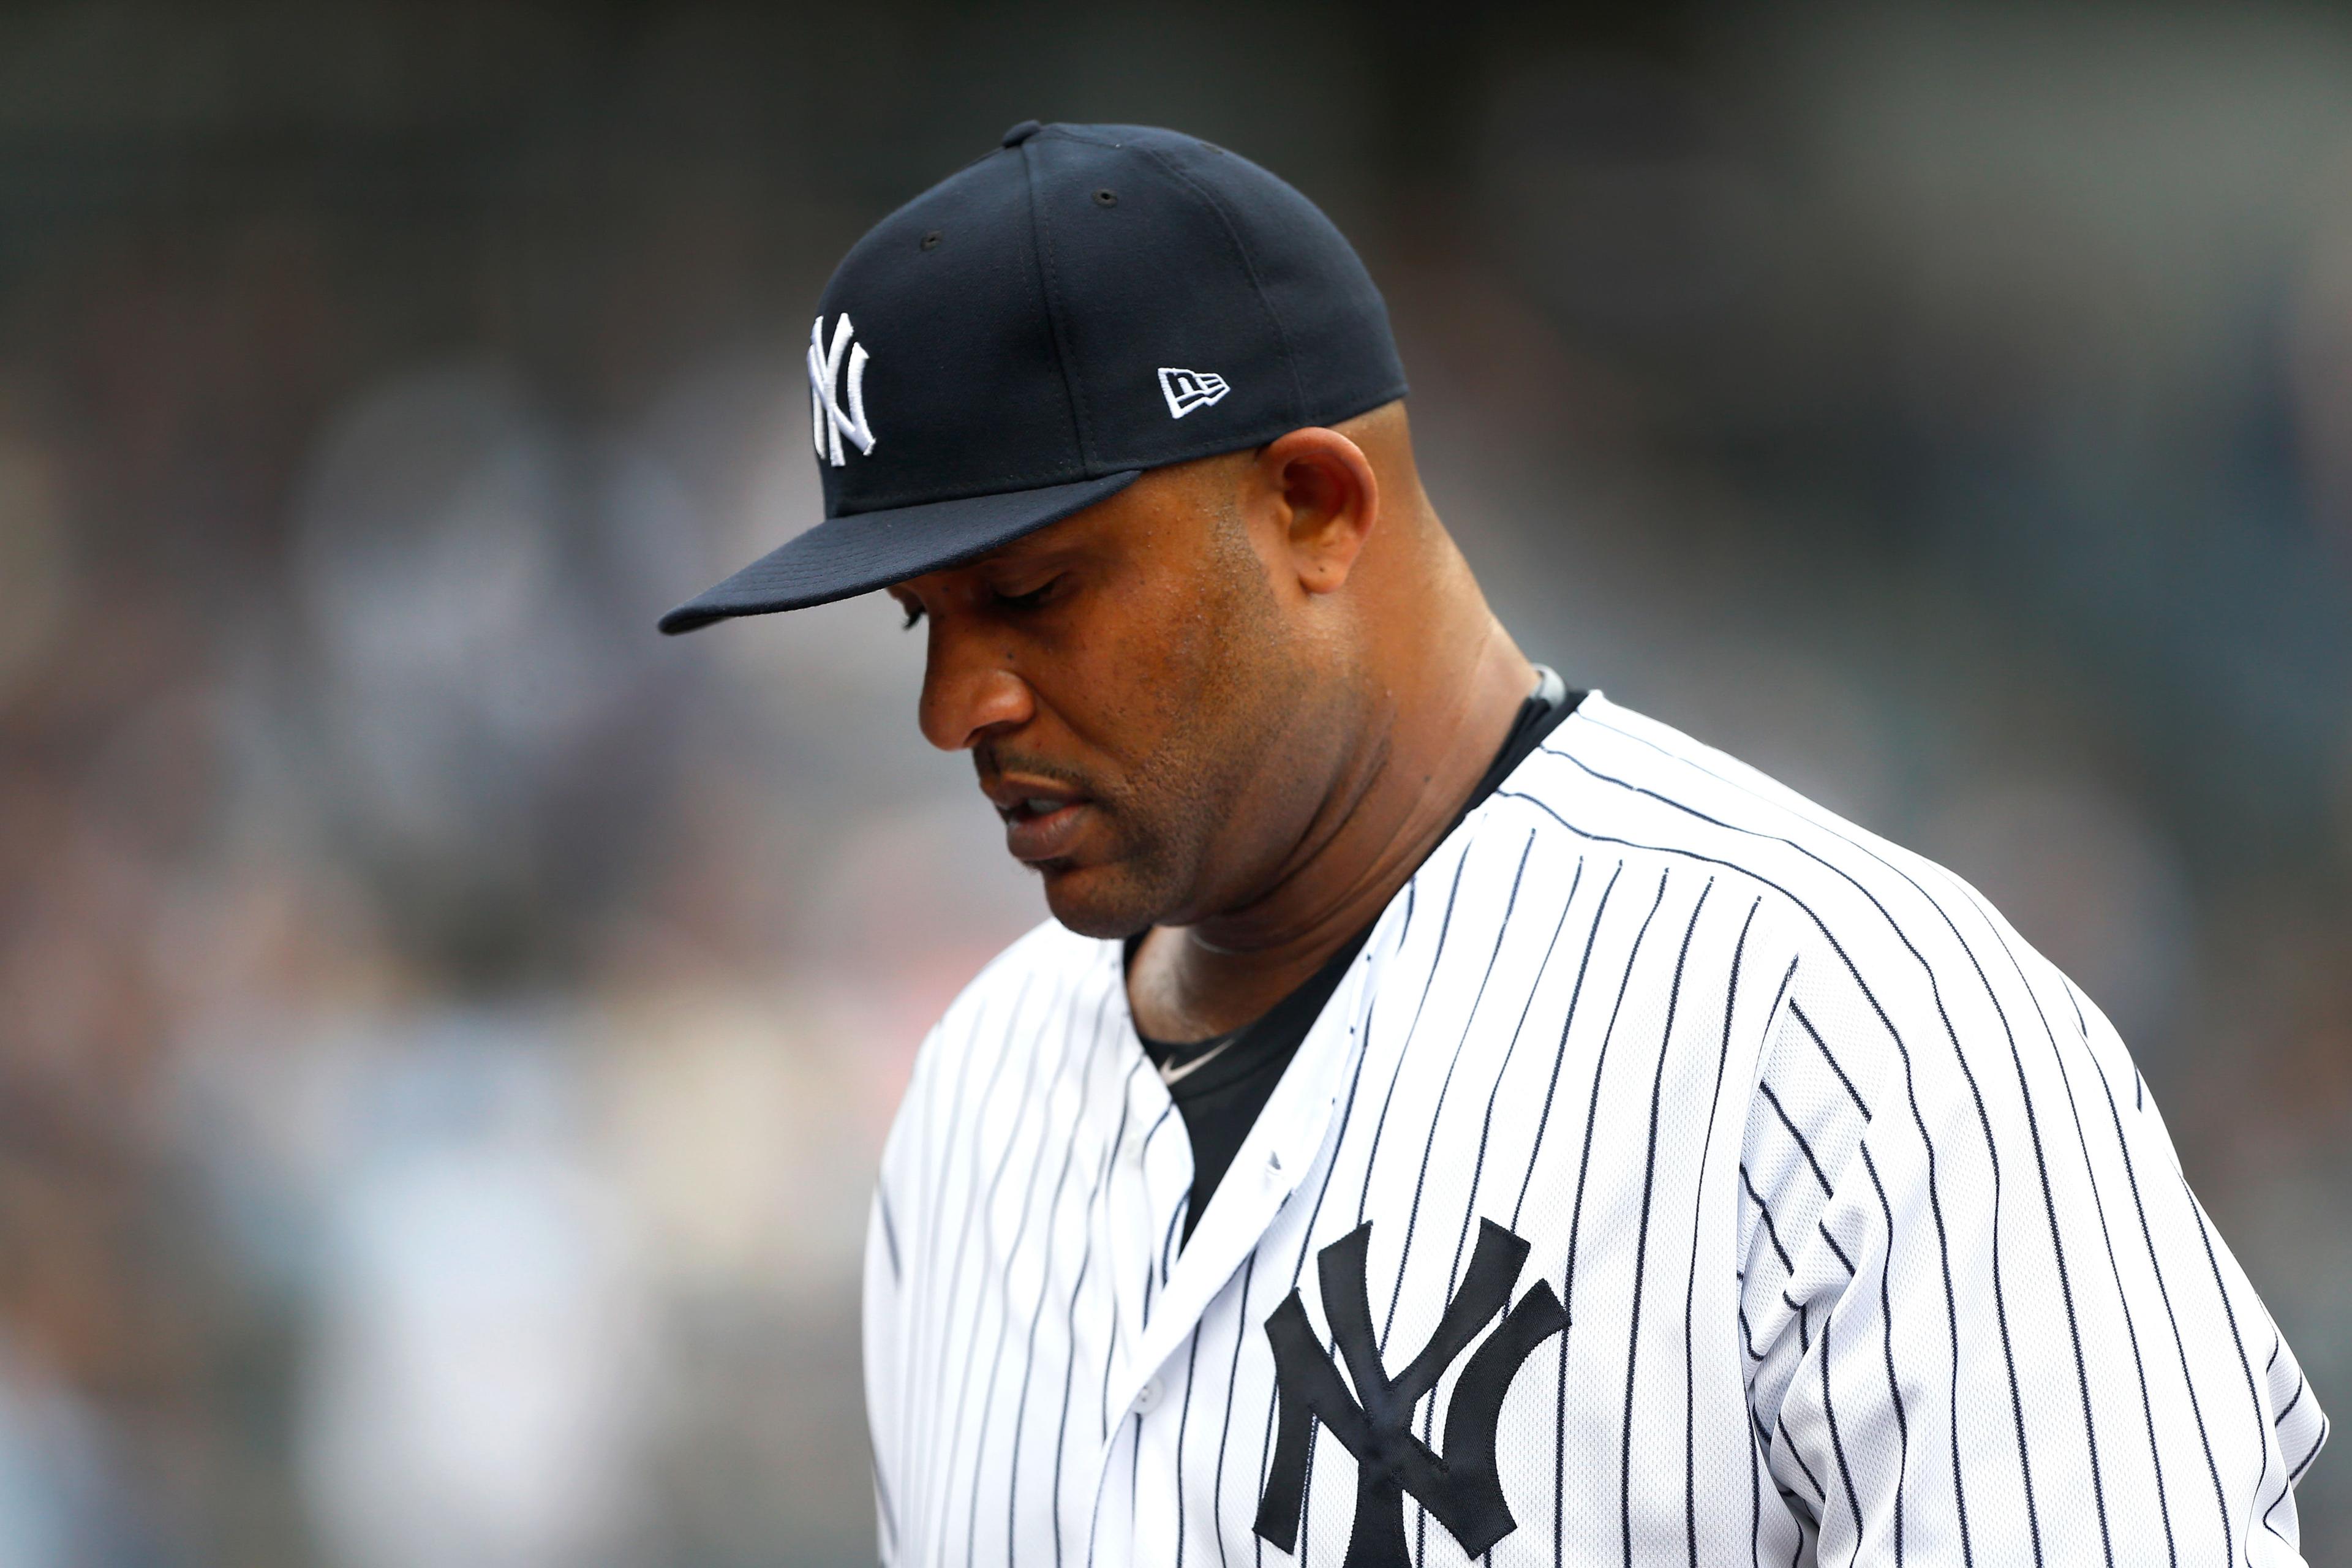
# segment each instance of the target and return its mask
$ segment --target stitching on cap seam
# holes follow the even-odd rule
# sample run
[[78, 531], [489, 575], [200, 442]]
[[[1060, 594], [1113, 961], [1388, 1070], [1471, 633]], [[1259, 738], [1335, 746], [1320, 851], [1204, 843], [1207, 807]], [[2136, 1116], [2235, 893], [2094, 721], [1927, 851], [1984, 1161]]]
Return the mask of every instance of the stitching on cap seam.
[[1059, 304], [1058, 279], [1048, 229], [1043, 218], [1034, 165], [1027, 153], [1027, 142], [1035, 140], [1034, 134], [1019, 146], [1009, 150], [1021, 155], [1024, 187], [1031, 211], [1033, 240], [1040, 262], [1041, 289], [1050, 333], [1055, 347], [1081, 469], [1087, 477], [1099, 477], [1095, 473], [1089, 416], [1084, 407], [1085, 391], [1073, 371], [1073, 356], [1064, 332]]
[[920, 500], [896, 501], [823, 520], [829, 522], [855, 517], [871, 520], [883, 514], [905, 511], [918, 508], [1009, 495], [1027, 495], [1044, 489], [1094, 483], [1119, 473], [1148, 471], [1154, 464], [1130, 462], [1071, 479], [1052, 481], [1044, 485], [1030, 483], [1024, 477], [997, 476], [1006, 481], [1000, 488], [935, 496]]
[[[1002, 548], [1003, 544], [1073, 515], [1103, 497], [1072, 499], [1053, 509], [1053, 515], [1033, 521], [1025, 521], [1014, 526], [1001, 538], [966, 547], [945, 557], [926, 570], [935, 571], [969, 562]], [[882, 560], [871, 551], [845, 551], [837, 558], [861, 573], [898, 570], [895, 563]], [[1105, 494], [1116, 494], [1125, 484], [1111, 487]], [[898, 578], [885, 577], [877, 585], [885, 585]]]
[[[1286, 421], [1280, 421], [1273, 430], [1229, 437], [1210, 437], [1191, 446], [1172, 448], [1164, 453], [1155, 452], [1149, 461], [1139, 466], [1156, 468], [1199, 458], [1256, 450], [1301, 426]], [[1376, 407], [1391, 399], [1385, 397], [1367, 407]], [[1333, 421], [1352, 416], [1352, 413], [1335, 416]]]
[[[1299, 426], [1286, 425], [1269, 433], [1235, 437], [1206, 437], [1192, 446], [1173, 449], [1164, 454], [1155, 453], [1149, 462], [1136, 465], [1142, 467], [1160, 467], [1197, 458], [1255, 449]], [[1410, 395], [1409, 383], [1401, 380], [1389, 384], [1365, 400], [1352, 400], [1332, 413], [1327, 424], [1335, 425]]]
[[1100, 147], [1121, 150], [1139, 145], [1100, 136], [1079, 134], [1075, 128], [1065, 125], [1053, 125], [1041, 128], [1036, 136], [1043, 137], [1050, 132], [1058, 138]]
[[1255, 263], [1232, 216], [1216, 195], [1160, 152], [1138, 143], [1134, 150], [1161, 166], [1169, 174], [1201, 198], [1217, 217], [1242, 262], [1263, 310], [1273, 327], [1278, 348], [1293, 384], [1294, 404], [1297, 418], [1307, 419], [1308, 404], [1284, 321], [1267, 298]]

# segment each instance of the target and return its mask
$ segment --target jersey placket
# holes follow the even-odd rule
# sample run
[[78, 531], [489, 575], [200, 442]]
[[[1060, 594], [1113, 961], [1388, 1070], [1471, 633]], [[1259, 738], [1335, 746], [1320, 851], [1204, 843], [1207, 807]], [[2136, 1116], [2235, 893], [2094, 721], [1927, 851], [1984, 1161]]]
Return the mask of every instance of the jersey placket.
[[1136, 1074], [1129, 1111], [1135, 1123], [1152, 1130], [1123, 1150], [1110, 1214], [1123, 1267], [1117, 1291], [1121, 1339], [1108, 1381], [1119, 1418], [1105, 1451], [1094, 1521], [1097, 1562], [1156, 1563], [1171, 1552], [1179, 1532], [1173, 1510], [1182, 1503], [1169, 1488], [1181, 1419], [1187, 1348], [1209, 1310], [1275, 1223], [1290, 1195], [1318, 1161], [1333, 1125], [1338, 1096], [1358, 1051], [1366, 976], [1396, 938], [1399, 908], [1392, 908], [1310, 1030], [1188, 1242], [1179, 1251], [1178, 1237], [1192, 1175], [1192, 1157], [1165, 1088], [1154, 1074]]

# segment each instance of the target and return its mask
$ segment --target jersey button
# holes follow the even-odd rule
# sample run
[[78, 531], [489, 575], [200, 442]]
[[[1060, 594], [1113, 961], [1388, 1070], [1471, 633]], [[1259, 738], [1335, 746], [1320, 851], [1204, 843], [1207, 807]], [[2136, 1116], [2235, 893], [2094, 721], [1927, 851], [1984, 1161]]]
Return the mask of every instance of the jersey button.
[[1139, 1391], [1133, 1403], [1133, 1408], [1139, 1414], [1148, 1414], [1159, 1405], [1163, 1394], [1163, 1386], [1159, 1377], [1153, 1377], [1146, 1382]]

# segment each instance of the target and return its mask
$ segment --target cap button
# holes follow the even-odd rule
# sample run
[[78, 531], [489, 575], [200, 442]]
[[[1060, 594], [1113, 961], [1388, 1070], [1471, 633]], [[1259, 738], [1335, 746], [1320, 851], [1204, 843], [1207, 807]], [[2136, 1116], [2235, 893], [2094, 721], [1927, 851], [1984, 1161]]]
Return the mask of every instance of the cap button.
[[1001, 145], [1008, 149], [1019, 146], [1043, 128], [1041, 122], [1033, 119], [1020, 121], [1007, 130], [1002, 137]]

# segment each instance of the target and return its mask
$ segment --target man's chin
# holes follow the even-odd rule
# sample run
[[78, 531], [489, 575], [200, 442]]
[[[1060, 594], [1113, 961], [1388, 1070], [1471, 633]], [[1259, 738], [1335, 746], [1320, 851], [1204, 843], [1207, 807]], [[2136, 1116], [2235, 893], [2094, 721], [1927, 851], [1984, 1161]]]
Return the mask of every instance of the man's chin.
[[1076, 934], [1095, 939], [1123, 940], [1150, 929], [1161, 916], [1168, 901], [1142, 885], [1124, 862], [1080, 866], [1063, 859], [1037, 863], [1050, 911], [1058, 921]]

